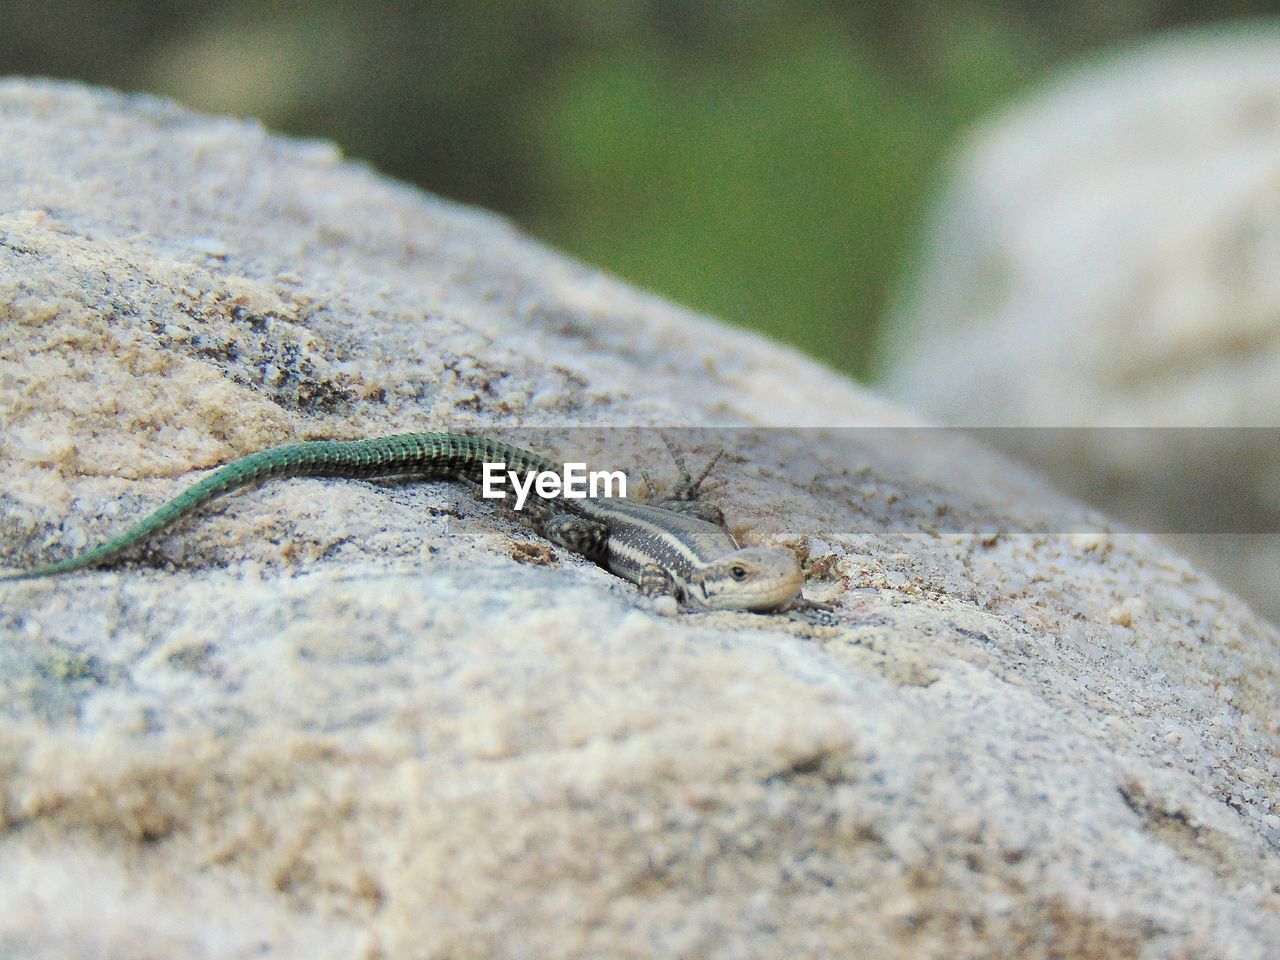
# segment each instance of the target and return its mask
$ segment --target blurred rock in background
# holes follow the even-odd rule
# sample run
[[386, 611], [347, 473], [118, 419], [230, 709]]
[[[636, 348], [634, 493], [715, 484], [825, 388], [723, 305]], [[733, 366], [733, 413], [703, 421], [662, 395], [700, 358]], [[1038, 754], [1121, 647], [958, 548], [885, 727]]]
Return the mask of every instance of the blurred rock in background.
[[350, 156], [451, 199], [496, 210], [568, 253], [685, 304], [791, 343], [845, 372], [866, 376], [880, 318], [912, 264], [934, 171], [967, 126], [1030, 89], [1045, 73], [1090, 51], [1173, 27], [1280, 12], [1280, 0], [1132, 0], [1072, 5], [1013, 0], [852, 4], [828, 0], [624, 0], [608, 4], [531, 0], [313, 0], [304, 4], [267, 0], [111, 0], [51, 0], [38, 4], [0, 4], [0, 74], [58, 77], [169, 96], [194, 109], [254, 117], [273, 130], [334, 140]]
[[1079, 67], [976, 132], [955, 166], [954, 177], [938, 206], [921, 272], [887, 329], [883, 380], [889, 392], [946, 424], [1035, 428], [997, 432], [1004, 445], [1044, 467], [1063, 485], [1144, 529], [1165, 533], [1273, 619], [1280, 615], [1280, 339], [1280, 25], [1175, 35]]

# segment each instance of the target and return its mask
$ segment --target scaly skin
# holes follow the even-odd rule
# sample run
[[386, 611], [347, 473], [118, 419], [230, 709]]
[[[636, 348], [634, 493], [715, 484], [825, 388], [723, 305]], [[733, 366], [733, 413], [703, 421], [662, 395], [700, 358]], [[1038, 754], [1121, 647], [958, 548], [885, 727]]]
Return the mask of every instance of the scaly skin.
[[[690, 510], [701, 481], [691, 482], [681, 460], [677, 459], [682, 475], [681, 499], [656, 506], [609, 499], [541, 499], [531, 496], [524, 522], [550, 540], [589, 557], [636, 584], [647, 594], [670, 594], [686, 606], [713, 609], [773, 610], [798, 597], [803, 580], [794, 558], [788, 551], [739, 547], [727, 530]], [[213, 499], [274, 478], [303, 477], [424, 480], [451, 479], [481, 482], [483, 463], [495, 462], [523, 477], [531, 472], [558, 471], [557, 464], [537, 454], [488, 438], [448, 433], [419, 433], [353, 441], [315, 441], [277, 447], [243, 457], [210, 474], [113, 539], [73, 557], [0, 578], [0, 582], [21, 581], [69, 573], [108, 564]]]

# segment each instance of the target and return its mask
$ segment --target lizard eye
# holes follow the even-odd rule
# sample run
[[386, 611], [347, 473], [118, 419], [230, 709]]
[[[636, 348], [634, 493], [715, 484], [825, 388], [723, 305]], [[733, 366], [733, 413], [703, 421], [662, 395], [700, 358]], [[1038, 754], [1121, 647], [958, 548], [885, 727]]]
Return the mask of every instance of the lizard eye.
[[747, 570], [742, 564], [735, 564], [730, 567], [729, 571], [732, 578], [737, 581], [745, 580], [747, 576]]

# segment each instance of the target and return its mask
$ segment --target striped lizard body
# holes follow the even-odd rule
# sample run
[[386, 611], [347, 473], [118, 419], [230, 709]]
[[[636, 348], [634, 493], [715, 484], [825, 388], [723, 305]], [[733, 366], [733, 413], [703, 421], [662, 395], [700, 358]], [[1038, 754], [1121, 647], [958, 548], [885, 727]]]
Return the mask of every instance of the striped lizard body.
[[[726, 528], [705, 518], [719, 513], [696, 500], [700, 479], [693, 481], [677, 455], [681, 476], [675, 499], [656, 506], [618, 498], [548, 499], [531, 496], [519, 517], [537, 533], [566, 548], [585, 555], [652, 595], [668, 594], [688, 608], [767, 610], [783, 606], [798, 596], [804, 580], [793, 555], [787, 550], [740, 547]], [[215, 498], [272, 479], [304, 476], [382, 480], [452, 479], [480, 483], [484, 463], [499, 463], [519, 476], [557, 470], [555, 463], [529, 451], [484, 437], [447, 433], [417, 433], [354, 441], [314, 441], [271, 448], [231, 462], [201, 480], [113, 539], [73, 557], [3, 577], [0, 581], [28, 580], [106, 565]]]

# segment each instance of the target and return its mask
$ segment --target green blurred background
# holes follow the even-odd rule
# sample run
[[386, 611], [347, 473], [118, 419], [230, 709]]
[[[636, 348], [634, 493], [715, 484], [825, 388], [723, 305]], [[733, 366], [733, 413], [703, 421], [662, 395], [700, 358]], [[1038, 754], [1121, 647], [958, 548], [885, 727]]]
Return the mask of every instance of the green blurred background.
[[1090, 51], [1172, 27], [1280, 13], [1280, 0], [1094, 0], [1073, 4], [1024, 0], [854, 5], [816, 0], [444, 0], [433, 2], [93, 0], [0, 4], [0, 72], [71, 78], [170, 95], [195, 108], [258, 117], [275, 130], [334, 139], [351, 155], [444, 196], [501, 211], [555, 246], [686, 304], [788, 341], [838, 367], [865, 378], [871, 368], [879, 318], [909, 278], [926, 205], [948, 152], [975, 121], [1013, 100], [1053, 68]]

